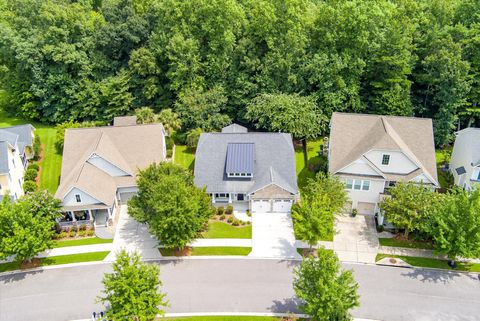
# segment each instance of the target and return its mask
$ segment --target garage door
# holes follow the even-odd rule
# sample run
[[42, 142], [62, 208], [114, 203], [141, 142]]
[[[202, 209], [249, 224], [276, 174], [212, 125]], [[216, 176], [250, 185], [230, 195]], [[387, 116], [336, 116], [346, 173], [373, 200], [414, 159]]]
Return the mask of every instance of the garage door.
[[287, 199], [285, 200], [274, 200], [273, 207], [273, 212], [281, 212], [285, 213], [290, 212], [292, 205], [292, 200]]
[[123, 204], [127, 204], [128, 200], [136, 194], [136, 192], [122, 192], [124, 193], [120, 193], [120, 202]]
[[373, 203], [359, 202], [357, 206], [358, 213], [360, 214], [369, 215], [373, 215], [374, 213], [375, 207], [375, 203]]
[[271, 210], [270, 200], [252, 200], [252, 212], [270, 212]]

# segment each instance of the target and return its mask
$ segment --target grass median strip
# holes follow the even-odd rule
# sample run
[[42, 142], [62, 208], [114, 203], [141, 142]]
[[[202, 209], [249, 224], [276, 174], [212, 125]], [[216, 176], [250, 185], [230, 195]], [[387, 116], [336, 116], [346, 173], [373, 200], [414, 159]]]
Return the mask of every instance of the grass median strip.
[[95, 237], [90, 238], [77, 239], [69, 240], [62, 240], [56, 241], [55, 246], [54, 244], [53, 248], [58, 248], [75, 246], [90, 245], [97, 244], [112, 243], [114, 239], [103, 239]]
[[376, 261], [378, 261], [384, 258], [398, 258], [413, 266], [418, 267], [422, 267], [442, 269], [454, 271], [480, 272], [480, 264], [474, 263], [469, 263], [457, 262], [457, 268], [453, 269], [449, 266], [447, 260], [431, 258], [404, 256], [385, 254], [377, 254]]
[[250, 239], [252, 236], [252, 229], [251, 225], [239, 227], [232, 226], [229, 224], [221, 222], [214, 222], [209, 222], [208, 230], [202, 233], [202, 238], [227, 238]]
[[[226, 256], [230, 255], [239, 256], [244, 256], [248, 255], [251, 251], [251, 247], [195, 247], [190, 249], [189, 256]], [[162, 256], [179, 256], [174, 249], [160, 248], [159, 250]]]
[[[83, 262], [102, 261], [108, 255], [109, 251], [102, 251], [100, 252], [96, 252], [77, 254], [66, 255], [43, 258], [38, 259], [38, 267], [45, 266], [66, 264]], [[12, 262], [10, 263], [6, 263], [0, 264], [0, 272], [4, 272], [9, 271], [16, 270], [21, 268], [21, 262]]]
[[432, 250], [434, 249], [433, 244], [425, 242], [421, 242], [412, 240], [406, 240], [391, 238], [379, 238], [379, 242], [381, 246], [400, 247], [406, 248], [425, 249]]
[[283, 319], [275, 317], [253, 316], [197, 316], [195, 317], [183, 317], [173, 318], [169, 317], [156, 319], [159, 321], [161, 320], [176, 321], [279, 321]]

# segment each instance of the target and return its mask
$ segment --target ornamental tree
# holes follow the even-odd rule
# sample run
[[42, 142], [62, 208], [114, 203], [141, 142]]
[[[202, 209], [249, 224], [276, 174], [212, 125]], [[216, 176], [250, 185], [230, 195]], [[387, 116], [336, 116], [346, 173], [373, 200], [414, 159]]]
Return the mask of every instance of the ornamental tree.
[[480, 188], [474, 189], [471, 193], [459, 188], [448, 193], [441, 203], [438, 204], [430, 218], [431, 222], [429, 232], [434, 240], [437, 251], [444, 254], [450, 259], [454, 261], [457, 257], [466, 258], [476, 258], [480, 257]]
[[159, 265], [153, 264], [141, 263], [139, 254], [135, 252], [130, 255], [123, 249], [116, 255], [116, 260], [113, 264], [113, 272], [105, 274], [103, 280], [104, 287], [103, 294], [105, 294], [97, 299], [101, 302], [108, 303], [109, 307], [106, 312], [106, 320], [124, 320], [145, 321], [154, 320], [158, 314], [163, 316], [165, 312], [161, 308], [167, 307], [168, 303], [165, 299], [166, 295], [158, 291], [162, 284], [159, 278]]
[[300, 307], [303, 312], [310, 315], [312, 321], [324, 321], [353, 320], [349, 311], [353, 308], [359, 306], [358, 284], [356, 283], [350, 270], [341, 270], [339, 260], [333, 252], [323, 249], [318, 249], [318, 259], [310, 258], [303, 260], [300, 266], [293, 271], [295, 275], [293, 284], [296, 296], [304, 302]]
[[183, 248], [190, 242], [195, 239], [207, 223], [210, 217], [215, 213], [209, 197], [204, 190], [194, 186], [192, 175], [180, 166], [169, 163], [162, 163], [152, 165], [139, 173], [138, 180], [139, 192], [129, 202], [129, 213], [138, 221], [148, 223], [150, 232], [167, 248]]

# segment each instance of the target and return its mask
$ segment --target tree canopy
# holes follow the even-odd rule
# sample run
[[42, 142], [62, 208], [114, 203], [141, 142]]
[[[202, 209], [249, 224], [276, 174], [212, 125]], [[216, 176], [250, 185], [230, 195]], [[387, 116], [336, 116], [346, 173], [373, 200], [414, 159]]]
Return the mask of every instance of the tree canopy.
[[298, 133], [296, 124], [314, 107], [315, 115], [327, 119], [336, 111], [429, 117], [434, 119], [435, 141], [439, 146], [450, 141], [455, 128], [479, 124], [480, 74], [480, 42], [478, 38], [480, 19], [480, 3], [472, 0], [433, 1], [427, 0], [353, 0], [349, 1], [283, 0], [171, 0], [149, 1], [122, 0], [86, 1], [52, 0], [3, 0], [0, 15], [0, 74], [2, 87], [7, 93], [2, 107], [26, 117], [50, 123], [79, 122], [90, 120], [110, 121], [113, 116], [129, 114], [139, 107], [150, 106], [157, 112], [170, 107], [182, 120], [184, 133], [197, 127], [205, 131], [217, 130], [232, 120], [255, 123], [262, 117], [247, 117], [249, 106], [278, 101], [283, 109], [295, 100], [295, 112], [300, 117], [282, 122], [282, 130], [290, 131], [299, 138], [318, 133], [318, 126], [306, 126], [308, 133]]

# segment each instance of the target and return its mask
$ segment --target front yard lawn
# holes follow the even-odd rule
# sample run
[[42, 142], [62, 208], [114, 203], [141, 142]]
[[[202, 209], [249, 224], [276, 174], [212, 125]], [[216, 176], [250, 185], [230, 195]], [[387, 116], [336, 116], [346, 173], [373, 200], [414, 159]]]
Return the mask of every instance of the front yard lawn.
[[56, 241], [55, 246], [54, 244], [53, 248], [58, 248], [74, 246], [89, 245], [95, 244], [112, 243], [114, 239], [103, 239], [96, 237], [92, 237], [88, 238], [85, 238], [69, 240], [62, 240]]
[[241, 226], [243, 227], [238, 227], [232, 226], [226, 223], [214, 221], [209, 222], [208, 230], [202, 233], [202, 238], [231, 238], [250, 239], [252, 236], [252, 229], [251, 225]]
[[416, 257], [405, 256], [401, 256], [386, 254], [377, 254], [376, 261], [378, 261], [384, 258], [389, 257], [398, 258], [413, 266], [420, 267], [435, 268], [448, 270], [461, 271], [476, 272], [480, 272], [480, 264], [474, 263], [475, 264], [457, 262], [457, 268], [453, 269], [448, 265], [448, 261], [446, 260], [430, 258]]
[[425, 249], [433, 250], [434, 248], [432, 243], [416, 241], [412, 240], [407, 240], [392, 238], [379, 238], [379, 242], [381, 246], [400, 247], [406, 248]]
[[[109, 251], [104, 251], [100, 252], [96, 252], [77, 254], [65, 255], [59, 256], [55, 256], [44, 258], [39, 259], [39, 266], [59, 265], [64, 264], [77, 263], [81, 262], [102, 261], [109, 253]], [[9, 271], [16, 270], [20, 269], [21, 262], [12, 262], [10, 263], [6, 263], [0, 264], [0, 272], [4, 272]]]
[[54, 194], [58, 186], [61, 168], [62, 156], [57, 153], [55, 146], [55, 139], [56, 131], [55, 127], [25, 120], [17, 117], [13, 117], [9, 115], [4, 111], [0, 109], [0, 128], [30, 123], [36, 128], [35, 135], [39, 135], [41, 142], [43, 151], [42, 152], [43, 158], [38, 162], [41, 168], [40, 173], [40, 188], [45, 189]]
[[[244, 256], [248, 255], [251, 251], [251, 247], [193, 247], [191, 249], [190, 256], [211, 256], [209, 255], [218, 256], [224, 256], [229, 255]], [[159, 250], [162, 256], [175, 256], [175, 249], [160, 248]]]
[[184, 145], [175, 145], [175, 150], [174, 163], [180, 165], [186, 169], [193, 171], [194, 167], [195, 153], [195, 149]]

